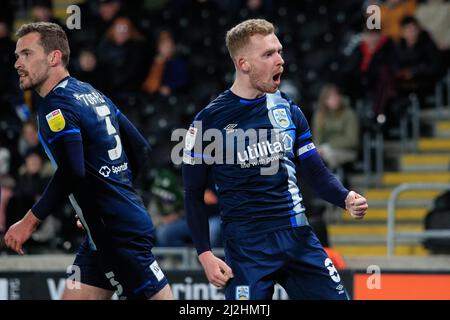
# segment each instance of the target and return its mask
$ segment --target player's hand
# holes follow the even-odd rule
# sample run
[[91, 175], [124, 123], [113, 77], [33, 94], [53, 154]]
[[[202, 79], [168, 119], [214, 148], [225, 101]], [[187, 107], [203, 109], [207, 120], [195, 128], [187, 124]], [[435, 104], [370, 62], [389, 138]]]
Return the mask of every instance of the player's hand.
[[40, 223], [40, 220], [35, 217], [33, 213], [29, 210], [25, 216], [19, 221], [14, 224], [10, 227], [5, 235], [4, 239], [6, 246], [21, 255], [25, 254], [22, 247], [25, 242], [30, 238], [32, 234]]
[[346, 208], [354, 219], [362, 219], [365, 215], [367, 211], [368, 207], [368, 204], [366, 198], [365, 198], [359, 194], [353, 191], [350, 191], [345, 201]]
[[224, 287], [229, 279], [234, 277], [232, 270], [224, 261], [218, 258], [210, 251], [206, 251], [199, 255], [199, 259], [205, 271], [208, 281], [216, 287], [220, 288]]

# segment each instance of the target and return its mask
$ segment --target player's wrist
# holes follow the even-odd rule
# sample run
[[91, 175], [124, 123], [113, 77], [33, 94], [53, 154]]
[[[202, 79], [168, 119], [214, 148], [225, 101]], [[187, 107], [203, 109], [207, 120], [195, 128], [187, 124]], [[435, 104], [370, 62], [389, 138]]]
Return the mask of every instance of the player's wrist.
[[208, 250], [206, 251], [205, 251], [199, 254], [198, 257], [201, 264], [203, 265], [205, 261], [209, 259], [214, 257], [214, 253], [213, 255], [212, 251]]
[[345, 209], [349, 211], [351, 205], [351, 201], [352, 201], [354, 197], [353, 195], [354, 191], [348, 191], [347, 195], [345, 199]]
[[42, 220], [38, 219], [31, 209], [27, 212], [27, 213], [22, 220], [28, 227], [29, 229], [33, 231], [40, 225], [41, 221]]

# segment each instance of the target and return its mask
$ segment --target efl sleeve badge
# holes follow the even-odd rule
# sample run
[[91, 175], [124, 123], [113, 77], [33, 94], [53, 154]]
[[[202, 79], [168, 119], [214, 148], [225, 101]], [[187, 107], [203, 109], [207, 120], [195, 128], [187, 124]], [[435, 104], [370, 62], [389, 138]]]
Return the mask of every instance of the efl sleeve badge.
[[53, 111], [46, 115], [46, 119], [51, 130], [51, 131], [55, 132], [59, 132], [64, 129], [66, 123], [63, 115], [60, 109], [58, 109]]

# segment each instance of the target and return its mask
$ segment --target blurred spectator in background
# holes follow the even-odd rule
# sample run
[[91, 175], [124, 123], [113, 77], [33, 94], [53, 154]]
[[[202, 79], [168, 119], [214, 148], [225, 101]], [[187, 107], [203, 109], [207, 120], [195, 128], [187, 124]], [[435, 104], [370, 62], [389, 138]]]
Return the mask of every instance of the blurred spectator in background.
[[[98, 48], [99, 56], [99, 62], [104, 72], [103, 76], [106, 80], [106, 93], [119, 100], [121, 95], [125, 96], [129, 92], [137, 92], [143, 80], [147, 66], [146, 56], [147, 56], [144, 38], [138, 31], [131, 20], [126, 17], [119, 17], [115, 19]], [[118, 105], [126, 105], [126, 101], [122, 104], [118, 101]]]
[[[7, 230], [6, 227], [6, 217], [7, 213], [6, 212], [9, 201], [11, 198], [13, 194], [13, 190], [15, 185], [15, 181], [10, 177], [6, 176], [1, 176], [0, 179], [0, 235], [1, 235]], [[0, 250], [2, 249], [1, 244], [0, 242]]]
[[172, 35], [169, 31], [161, 31], [158, 40], [158, 52], [151, 65], [147, 75], [142, 85], [142, 89], [146, 92], [150, 94], [158, 93], [163, 96], [166, 97], [181, 91], [186, 87], [188, 80], [187, 66], [184, 60], [176, 55], [176, 45]]
[[[124, 15], [123, 5], [120, 0], [98, 0], [96, 1], [85, 1], [77, 3], [77, 5], [80, 9], [81, 13], [81, 30], [75, 29], [69, 29], [65, 30], [68, 36], [70, 45], [72, 61], [75, 61], [80, 54], [82, 49], [95, 47], [100, 43], [115, 19], [120, 15]], [[132, 5], [136, 5], [134, 1]]]
[[437, 80], [442, 75], [441, 56], [439, 51], [436, 45], [430, 37], [428, 33], [422, 30], [417, 20], [411, 16], [407, 16], [402, 19], [401, 24], [402, 38], [396, 48], [395, 61], [395, 66], [396, 70], [395, 75], [397, 87], [400, 95], [402, 95], [414, 92], [421, 96], [434, 93], [434, 87]]
[[273, 6], [271, 0], [242, 0], [241, 3], [238, 14], [235, 14], [232, 18], [237, 22], [248, 19], [264, 18], [270, 20], [272, 19], [273, 15]]
[[450, 50], [450, 20], [449, 16], [450, 12], [450, 2], [445, 0], [428, 0], [419, 4], [416, 11], [416, 17], [424, 29], [429, 32], [435, 42], [440, 50]]
[[[50, 173], [45, 171], [43, 157], [32, 149], [25, 155], [25, 163], [19, 169], [19, 174], [6, 208], [6, 217], [5, 225], [7, 229], [13, 224], [22, 218], [22, 213], [30, 208], [39, 198], [43, 192], [51, 177]], [[30, 240], [26, 245], [26, 248], [37, 253], [36, 249], [41, 245], [45, 245], [55, 240], [61, 225], [59, 218], [61, 212], [52, 212], [52, 216], [41, 224]]]
[[14, 66], [15, 59], [14, 55], [15, 45], [10, 36], [10, 27], [6, 20], [0, 20], [0, 71], [2, 76], [0, 78], [0, 94], [4, 94], [10, 91], [11, 84], [10, 83], [12, 80], [12, 73], [15, 73]]
[[19, 153], [23, 158], [31, 150], [37, 151], [42, 156], [44, 156], [44, 152], [40, 143], [37, 129], [36, 124], [32, 121], [28, 121], [23, 124], [20, 139], [19, 137], [18, 148]]
[[387, 36], [382, 34], [378, 29], [371, 30], [364, 26], [360, 44], [347, 59], [341, 71], [342, 78], [341, 85], [345, 88], [345, 92], [351, 94], [353, 99], [358, 98], [363, 99], [369, 107], [366, 111], [372, 116], [383, 112], [390, 100], [395, 94], [395, 89], [390, 69], [391, 70], [393, 62], [394, 44]]
[[390, 38], [395, 41], [399, 41], [401, 37], [401, 32], [400, 23], [403, 17], [408, 16], [414, 15], [416, 8], [416, 0], [387, 0], [380, 5], [381, 25], [381, 29], [382, 33]]
[[17, 85], [17, 74], [14, 68], [15, 58], [14, 53], [15, 47], [15, 43], [11, 38], [11, 33], [10, 26], [6, 19], [0, 18], [0, 92], [0, 119], [5, 120], [12, 116], [15, 117], [14, 108], [16, 104], [20, 100], [19, 96], [22, 96]]
[[313, 117], [313, 134], [314, 140], [317, 145], [318, 151], [323, 160], [327, 163], [332, 170], [346, 163], [354, 161], [357, 157], [359, 144], [359, 124], [358, 119], [355, 113], [349, 106], [345, 99], [340, 93], [337, 87], [333, 85], [327, 85], [322, 88], [319, 98], [319, 106], [317, 111]]
[[[151, 190], [154, 198], [154, 202], [153, 206], [150, 210], [152, 217], [157, 216], [154, 220], [156, 227], [157, 242], [160, 247], [177, 247], [192, 246], [191, 236], [186, 219], [183, 213], [183, 196], [181, 186], [174, 173], [170, 170], [166, 169], [162, 169], [158, 173]], [[210, 237], [212, 247], [222, 247], [221, 225], [219, 211], [218, 199], [216, 194], [213, 190], [214, 188], [210, 183], [211, 187], [204, 192], [204, 198], [209, 217]]]
[[156, 235], [158, 246], [181, 246], [185, 245], [189, 238], [184, 232], [180, 233], [178, 226], [182, 220], [183, 200], [182, 191], [176, 175], [170, 169], [162, 169], [157, 172], [151, 189], [152, 199], [149, 210], [156, 227]]
[[17, 147], [19, 155], [24, 159], [30, 152], [39, 154], [42, 160], [42, 174], [46, 176], [51, 176], [53, 170], [50, 162], [47, 157], [43, 148], [39, 141], [39, 138], [36, 123], [33, 121], [28, 121], [23, 124], [20, 137], [18, 143], [18, 147]]
[[63, 26], [60, 21], [56, 18], [54, 17], [53, 12], [53, 1], [51, 0], [34, 0], [33, 3], [31, 11], [33, 21], [38, 22], [48, 22], [55, 23], [61, 26]]
[[73, 76], [81, 81], [89, 83], [97, 89], [101, 91], [105, 91], [105, 86], [106, 78], [105, 80], [104, 72], [99, 65], [97, 57], [93, 49], [87, 48], [81, 49], [78, 57], [73, 65]]
[[7, 217], [6, 222], [7, 228], [22, 218], [22, 213], [32, 206], [38, 199], [44, 190], [50, 178], [49, 176], [43, 173], [43, 160], [40, 154], [31, 149], [25, 156], [25, 163], [19, 170], [19, 174], [16, 180], [16, 184], [13, 193], [13, 197], [10, 199], [7, 210]]
[[441, 54], [427, 32], [421, 30], [417, 20], [411, 16], [406, 16], [401, 20], [402, 32], [402, 37], [400, 41], [396, 46], [395, 50], [393, 70], [394, 88], [395, 97], [383, 111], [386, 115], [386, 125], [388, 133], [396, 130], [398, 126], [398, 119], [404, 117], [411, 104], [410, 94], [416, 94], [421, 108], [427, 107], [426, 97], [434, 94], [435, 85], [440, 76], [442, 76], [445, 71], [441, 63]]
[[121, 0], [99, 0], [98, 13], [98, 17], [95, 22], [95, 30], [97, 34], [97, 38], [99, 41], [108, 30], [111, 26], [114, 20], [121, 14], [122, 4]]
[[5, 175], [9, 174], [10, 170], [11, 153], [9, 149], [5, 146], [3, 144], [2, 137], [0, 134], [0, 178]]

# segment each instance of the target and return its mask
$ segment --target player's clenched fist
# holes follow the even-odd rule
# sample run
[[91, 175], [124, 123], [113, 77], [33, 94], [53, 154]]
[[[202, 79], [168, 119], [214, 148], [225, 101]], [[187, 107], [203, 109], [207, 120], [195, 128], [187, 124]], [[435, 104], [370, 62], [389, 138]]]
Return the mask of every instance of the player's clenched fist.
[[365, 198], [359, 194], [353, 191], [350, 191], [345, 200], [346, 210], [350, 213], [353, 218], [358, 219], [362, 219], [366, 213], [368, 208], [368, 204], [366, 198]]

